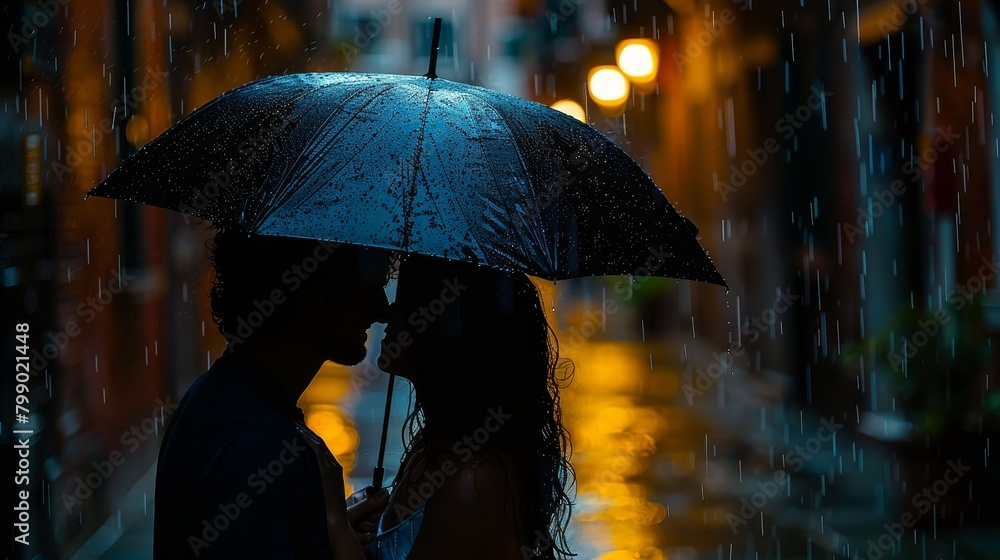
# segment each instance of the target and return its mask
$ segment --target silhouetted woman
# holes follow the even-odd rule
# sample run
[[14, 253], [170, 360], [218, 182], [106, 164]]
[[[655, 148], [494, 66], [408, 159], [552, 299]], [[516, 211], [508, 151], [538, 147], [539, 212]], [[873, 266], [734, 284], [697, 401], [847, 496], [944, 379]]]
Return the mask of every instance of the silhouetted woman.
[[[571, 504], [567, 491], [573, 472], [569, 460], [569, 438], [561, 422], [558, 383], [567, 379], [571, 368], [559, 364], [556, 340], [547, 323], [537, 289], [524, 274], [506, 274], [482, 267], [411, 255], [400, 266], [396, 299], [391, 307], [380, 364], [384, 370], [411, 380], [416, 401], [404, 427], [409, 437], [387, 507], [379, 523], [375, 544], [379, 560], [459, 558], [499, 559], [524, 558], [554, 558], [568, 554], [565, 535]], [[557, 378], [557, 369], [567, 374]]]

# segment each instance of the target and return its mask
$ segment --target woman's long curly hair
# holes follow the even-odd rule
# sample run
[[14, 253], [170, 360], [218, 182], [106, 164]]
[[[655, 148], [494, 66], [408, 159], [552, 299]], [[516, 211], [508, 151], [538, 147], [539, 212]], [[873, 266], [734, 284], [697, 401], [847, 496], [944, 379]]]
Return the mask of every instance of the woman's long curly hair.
[[514, 514], [515, 525], [523, 529], [521, 552], [528, 558], [551, 558], [571, 556], [565, 534], [573, 505], [569, 492], [575, 482], [569, 433], [563, 427], [559, 391], [572, 378], [573, 366], [569, 360], [560, 360], [556, 335], [547, 322], [538, 290], [524, 273], [510, 274], [468, 264], [410, 255], [400, 266], [399, 275], [409, 303], [421, 302], [419, 309], [406, 309], [413, 340], [409, 350], [415, 390], [412, 407], [403, 426], [405, 449], [394, 486], [407, 474], [406, 462], [419, 450], [453, 453], [460, 443], [448, 449], [432, 449], [422, 434], [430, 421], [436, 433], [446, 433], [456, 442], [483, 429], [492, 411], [510, 415], [481, 447], [486, 452], [501, 451], [513, 460], [515, 473], [507, 470], [507, 493], [509, 501], [512, 481], [516, 483], [521, 506]]

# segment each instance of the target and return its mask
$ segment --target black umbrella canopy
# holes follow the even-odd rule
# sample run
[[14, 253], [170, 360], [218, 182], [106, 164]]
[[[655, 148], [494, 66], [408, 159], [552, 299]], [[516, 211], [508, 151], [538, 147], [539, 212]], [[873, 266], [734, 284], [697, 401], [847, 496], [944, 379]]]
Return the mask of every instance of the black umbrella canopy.
[[149, 204], [208, 219], [218, 226], [239, 228], [249, 233], [323, 239], [463, 260], [552, 280], [599, 275], [653, 275], [726, 284], [695, 237], [697, 228], [675, 210], [649, 176], [625, 152], [597, 130], [547, 106], [479, 87], [423, 76], [352, 73], [310, 73], [270, 77], [230, 91], [193, 112], [128, 158], [89, 194]]
[[[461, 260], [552, 280], [599, 275], [656, 275], [727, 285], [696, 238], [697, 228], [675, 210], [649, 176], [622, 150], [595, 129], [546, 106], [487, 89], [440, 79], [434, 74], [441, 20], [436, 18], [429, 73], [423, 77], [359, 73], [316, 73], [275, 76], [242, 86], [213, 99], [143, 147], [87, 194], [145, 203], [207, 219], [215, 225], [260, 234], [327, 240]], [[390, 375], [378, 459], [369, 493], [382, 486], [384, 453], [394, 377]]]

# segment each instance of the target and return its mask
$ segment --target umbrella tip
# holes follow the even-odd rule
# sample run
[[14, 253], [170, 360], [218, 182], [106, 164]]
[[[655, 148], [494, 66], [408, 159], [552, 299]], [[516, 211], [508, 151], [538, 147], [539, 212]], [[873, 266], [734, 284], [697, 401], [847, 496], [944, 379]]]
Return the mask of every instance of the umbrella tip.
[[429, 64], [429, 69], [425, 77], [432, 79], [437, 78], [436, 68], [439, 46], [442, 18], [434, 18], [434, 22], [432, 40]]

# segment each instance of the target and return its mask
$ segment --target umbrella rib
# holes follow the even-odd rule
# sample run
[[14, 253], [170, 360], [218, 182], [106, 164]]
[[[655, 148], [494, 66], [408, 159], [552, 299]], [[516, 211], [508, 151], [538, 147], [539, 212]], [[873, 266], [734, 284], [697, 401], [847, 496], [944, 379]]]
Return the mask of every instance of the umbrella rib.
[[[494, 112], [498, 116], [498, 120], [505, 127], [515, 149], [514, 151], [521, 166], [524, 171], [524, 175], [533, 192], [536, 196], [529, 201], [535, 206], [536, 211], [535, 213], [540, 220], [542, 212], [537, 203], [537, 195], [536, 188], [523, 154], [521, 150], [521, 146], [517, 143], [509, 125], [501, 112], [487, 99], [481, 96], [476, 96], [480, 100]], [[543, 251], [549, 271], [553, 276], [557, 276], [557, 271], [551, 256]], [[534, 236], [538, 247], [547, 248], [545, 241]], [[527, 247], [522, 238], [522, 249]], [[493, 173], [492, 166], [490, 168], [491, 175]], [[481, 144], [479, 148], [484, 149]], [[519, 235], [517, 239], [521, 239]], [[497, 188], [494, 183], [494, 188]]]
[[433, 79], [430, 79], [427, 88], [427, 92], [423, 114], [420, 123], [420, 130], [418, 135], [414, 157], [414, 172], [410, 187], [409, 197], [404, 196], [402, 201], [403, 207], [403, 217], [402, 246], [405, 251], [409, 251], [410, 235], [410, 231], [413, 226], [411, 215], [413, 202], [416, 196], [416, 179], [418, 173], [423, 174], [421, 163], [423, 141], [425, 136], [426, 124], [430, 106], [430, 100], [433, 84]]
[[[475, 142], [482, 153], [487, 164], [487, 168], [493, 180], [492, 183], [499, 196], [498, 197], [500, 204], [502, 204], [508, 215], [514, 216], [509, 205], [499, 189], [496, 178], [497, 176], [493, 168], [492, 161], [487, 157], [487, 153], [485, 147], [480, 141]], [[527, 255], [528, 253], [528, 245], [525, 239], [519, 235], [515, 236], [521, 246], [522, 254]], [[517, 152], [518, 158], [521, 163], [527, 177], [528, 176], [526, 165], [525, 167], [519, 151]], [[512, 141], [517, 151], [518, 149], [517, 143], [513, 141], [513, 137], [511, 135]], [[487, 103], [494, 112], [496, 112], [495, 108]], [[551, 267], [551, 262], [548, 262], [549, 266]], [[504, 121], [504, 125], [506, 128], [506, 124]], [[500, 119], [503, 122], [502, 116]]]
[[[293, 191], [287, 183], [287, 178], [298, 165], [305, 155], [305, 149], [297, 155], [295, 159], [285, 170], [277, 185], [280, 190], [273, 197], [274, 202], [269, 210], [262, 212], [253, 225], [254, 231], [268, 218], [289, 199]], [[361, 88], [346, 97], [328, 114], [324, 120], [311, 134], [305, 145], [310, 145], [323, 129], [328, 122], [351, 100], [371, 89], [383, 85], [390, 85], [382, 93], [390, 89], [392, 84], [375, 83]], [[332, 137], [336, 137], [345, 128], [356, 119], [360, 111], [355, 111]], [[340, 84], [330, 83], [302, 95], [312, 94], [322, 90]], [[380, 94], [375, 94], [360, 107], [363, 109], [372, 103]], [[356, 155], [344, 162], [344, 166], [350, 162]]]
[[[270, 209], [261, 213], [252, 227], [256, 229], [291, 197], [292, 190], [287, 182], [287, 178], [298, 165], [304, 156], [304, 149], [285, 170], [277, 184], [278, 191], [273, 198], [273, 203]], [[382, 84], [372, 84], [372, 85], [361, 88], [347, 96], [327, 115], [322, 124], [316, 127], [304, 145], [308, 146], [330, 120], [351, 100], [365, 91]], [[309, 95], [338, 84], [332, 83], [308, 92]], [[341, 130], [353, 121], [356, 116], [355, 112], [340, 129]]]
[[[455, 207], [457, 207], [462, 216], [466, 226], [466, 231], [470, 231], [470, 221], [463, 206], [459, 204]], [[473, 239], [481, 255], [486, 256], [487, 254], [477, 238], [473, 237]], [[431, 202], [433, 205], [439, 216], [444, 217], [434, 197], [430, 197]], [[449, 174], [444, 174], [445, 180], [448, 181], [449, 186], [448, 193], [454, 193], [454, 189]], [[432, 138], [428, 140], [435, 145], [435, 151], [443, 167], [444, 162], [440, 158], [440, 151], [437, 147]], [[426, 177], [423, 170], [421, 169], [421, 175]]]
[[[338, 84], [329, 83], [314, 89], [300, 93], [289, 98], [286, 103], [290, 108], [300, 99], [315, 92], [325, 88], [332, 87]], [[249, 231], [255, 231], [263, 219], [258, 215], [250, 225]], [[257, 193], [261, 207], [267, 205], [264, 201], [267, 197], [261, 188]], [[243, 199], [243, 214], [246, 215], [248, 207], [252, 198], [248, 196]], [[281, 180], [276, 184], [280, 185], [283, 184], [284, 180], [287, 175], [288, 171], [286, 171]], [[260, 214], [269, 213], [268, 211], [262, 210]], [[269, 166], [274, 164], [273, 158]]]

